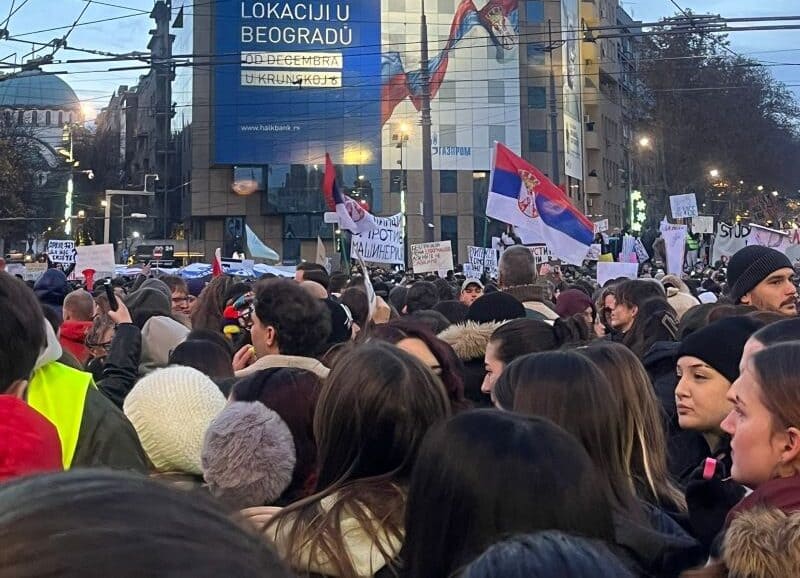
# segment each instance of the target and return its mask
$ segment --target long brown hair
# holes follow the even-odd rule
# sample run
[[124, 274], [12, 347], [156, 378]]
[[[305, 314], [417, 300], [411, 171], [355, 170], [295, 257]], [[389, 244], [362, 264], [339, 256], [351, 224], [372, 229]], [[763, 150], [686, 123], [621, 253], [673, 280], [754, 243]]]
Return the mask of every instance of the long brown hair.
[[[327, 560], [336, 568], [336, 575], [345, 578], [356, 578], [357, 574], [349, 555], [341, 531], [342, 515], [352, 516], [388, 563], [397, 555], [386, 546], [393, 541], [402, 542], [406, 487], [422, 440], [428, 429], [449, 416], [449, 402], [441, 381], [417, 359], [391, 345], [373, 342], [364, 345], [345, 355], [330, 374], [321, 391], [314, 419], [314, 432], [318, 447], [319, 475], [315, 494], [285, 509], [272, 520], [267, 529], [286, 536], [286, 557], [295, 570], [310, 572], [310, 562], [304, 562], [303, 551], [309, 552], [308, 560]], [[328, 496], [336, 496], [333, 504], [322, 508], [321, 501]]]
[[654, 505], [667, 505], [678, 511], [686, 511], [686, 499], [670, 478], [667, 463], [664, 423], [660, 413], [660, 407], [647, 372], [637, 357], [625, 346], [614, 343], [601, 343], [576, 350], [596, 364], [612, 386], [620, 409], [623, 450], [627, 465], [627, 472], [633, 481], [639, 497]]
[[223, 311], [226, 305], [224, 297], [227, 292], [235, 283], [234, 279], [226, 275], [222, 275], [213, 279], [202, 290], [195, 304], [191, 319], [193, 329], [206, 329], [218, 332], [222, 331]]
[[771, 346], [755, 354], [751, 362], [760, 390], [761, 400], [772, 416], [774, 431], [778, 431], [791, 427], [800, 428], [800, 342], [786, 342]]

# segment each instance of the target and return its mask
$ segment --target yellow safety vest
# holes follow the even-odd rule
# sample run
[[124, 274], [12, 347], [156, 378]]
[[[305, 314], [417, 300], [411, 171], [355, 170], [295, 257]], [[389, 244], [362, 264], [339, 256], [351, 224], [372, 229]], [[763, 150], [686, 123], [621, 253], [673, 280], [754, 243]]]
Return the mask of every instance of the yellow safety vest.
[[35, 371], [27, 390], [27, 403], [48, 419], [57, 429], [61, 443], [64, 469], [70, 469], [76, 450], [88, 388], [93, 384], [91, 374], [77, 370], [57, 362], [51, 362]]

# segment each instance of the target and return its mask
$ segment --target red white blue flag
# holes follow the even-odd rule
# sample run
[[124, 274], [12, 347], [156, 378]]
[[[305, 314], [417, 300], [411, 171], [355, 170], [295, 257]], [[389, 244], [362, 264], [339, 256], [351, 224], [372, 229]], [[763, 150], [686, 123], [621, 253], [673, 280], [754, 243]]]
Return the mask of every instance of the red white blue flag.
[[350, 197], [342, 193], [336, 180], [335, 168], [329, 155], [326, 152], [326, 165], [323, 182], [323, 192], [329, 209], [337, 213], [340, 227], [355, 233], [364, 233], [376, 228], [374, 216], [356, 201]]
[[572, 264], [580, 265], [586, 256], [594, 237], [594, 224], [574, 206], [568, 197], [542, 173], [531, 164], [515, 154], [500, 142], [496, 145], [486, 212], [487, 216], [515, 226], [536, 236], [546, 243], [554, 256]]

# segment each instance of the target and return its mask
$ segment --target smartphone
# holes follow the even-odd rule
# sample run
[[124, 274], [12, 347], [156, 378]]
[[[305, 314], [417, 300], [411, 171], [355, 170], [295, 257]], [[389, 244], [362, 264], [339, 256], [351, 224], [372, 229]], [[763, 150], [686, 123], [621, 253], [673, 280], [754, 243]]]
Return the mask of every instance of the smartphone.
[[106, 281], [104, 285], [107, 298], [108, 298], [109, 306], [110, 310], [114, 311], [118, 311], [118, 303], [116, 295], [114, 289], [110, 281]]

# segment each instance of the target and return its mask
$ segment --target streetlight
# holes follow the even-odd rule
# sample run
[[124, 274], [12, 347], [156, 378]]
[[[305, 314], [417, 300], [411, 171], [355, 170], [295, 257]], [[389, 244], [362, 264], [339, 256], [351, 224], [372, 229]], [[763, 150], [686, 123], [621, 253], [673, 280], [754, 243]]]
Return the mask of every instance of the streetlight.
[[777, 197], [779, 196], [779, 192], [776, 190], [774, 190], [771, 192], [772, 196]]
[[764, 186], [763, 185], [759, 185], [758, 187], [757, 185], [757, 189], [759, 192], [764, 190]]
[[651, 140], [648, 136], [644, 136], [639, 139], [638, 143], [640, 147], [645, 148], [649, 148], [651, 144]]
[[718, 178], [720, 175], [720, 171], [717, 169], [712, 169], [709, 171], [709, 175], [713, 178]]
[[137, 231], [133, 231], [132, 236], [135, 240], [136, 239], [140, 238], [140, 233]]

